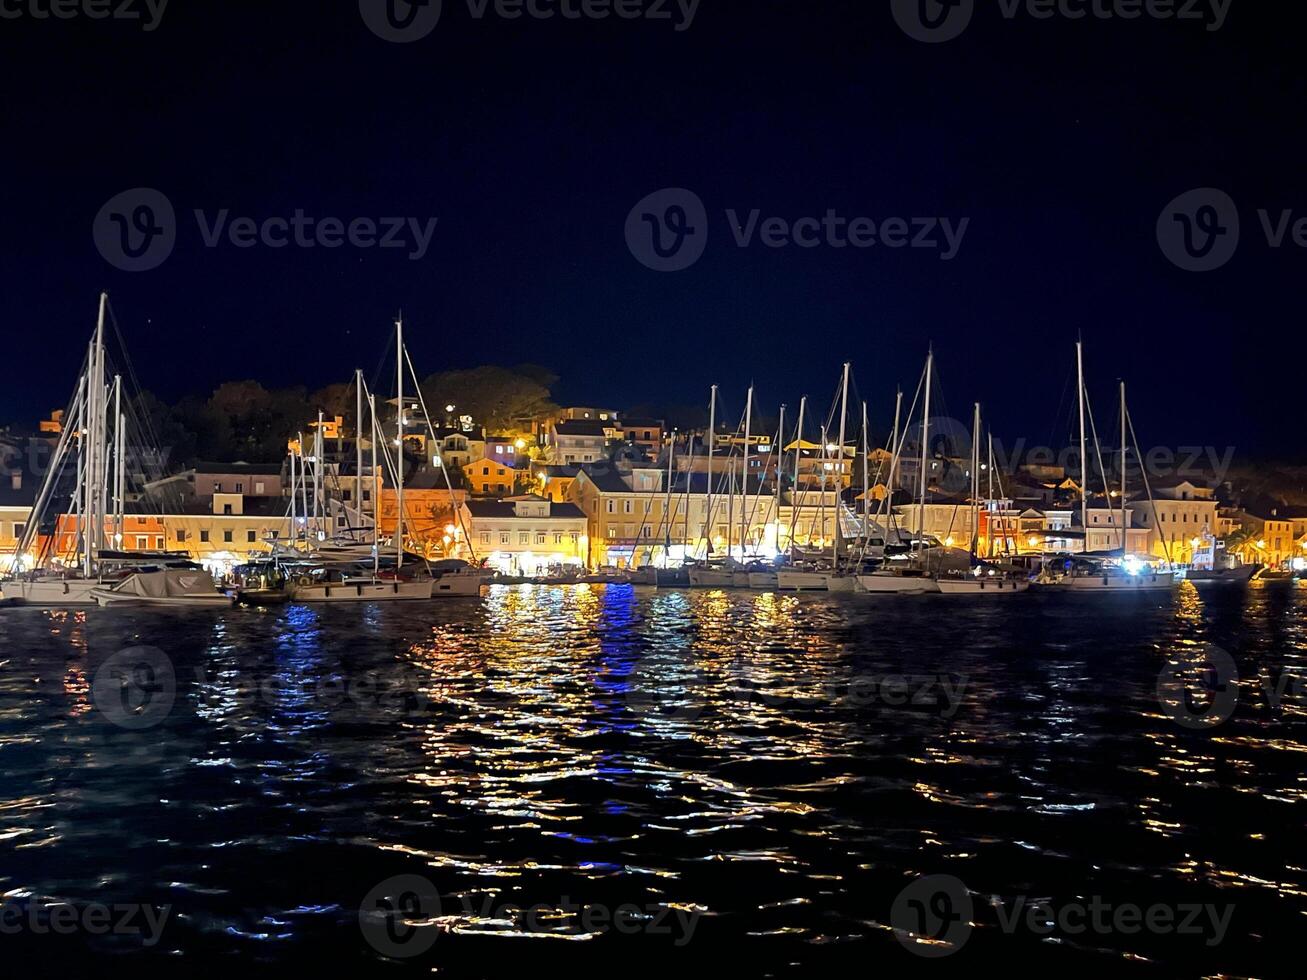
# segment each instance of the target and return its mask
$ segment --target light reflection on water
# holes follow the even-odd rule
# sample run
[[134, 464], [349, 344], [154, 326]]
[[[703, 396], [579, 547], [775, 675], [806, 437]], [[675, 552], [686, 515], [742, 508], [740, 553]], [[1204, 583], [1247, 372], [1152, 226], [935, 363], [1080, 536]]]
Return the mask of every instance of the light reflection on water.
[[[483, 601], [194, 613], [3, 611], [0, 626], [0, 891], [76, 900], [169, 902], [180, 911], [162, 947], [189, 956], [338, 950], [368, 958], [351, 920], [362, 894], [393, 873], [424, 873], [449, 900], [439, 920], [451, 937], [428, 961], [475, 976], [459, 937], [513, 944], [523, 940], [485, 901], [558, 907], [567, 901], [674, 905], [706, 912], [693, 947], [701, 953], [728, 949], [748, 973], [827, 968], [834, 950], [882, 954], [904, 970], [916, 966], [884, 927], [894, 894], [917, 873], [955, 874], [980, 895], [1105, 895], [1136, 902], [1235, 901], [1240, 912], [1225, 943], [1212, 950], [1170, 937], [1127, 935], [1062, 940], [1055, 954], [989, 927], [976, 944], [1002, 958], [1049, 957], [1055, 969], [1141, 958], [1171, 967], [1254, 975], [1268, 953], [1264, 938], [1307, 912], [1301, 842], [1305, 733], [1304, 666], [1307, 591], [1258, 585], [1208, 596], [1185, 584], [1172, 598], [1033, 597], [1004, 603], [585, 586], [492, 588]], [[90, 680], [109, 654], [142, 643], [164, 649], [177, 670], [177, 705], [155, 729], [115, 730], [92, 708]], [[1158, 670], [1211, 642], [1230, 650], [1240, 666], [1236, 717], [1210, 733], [1181, 729], [1158, 707]], [[129, 945], [105, 937], [93, 949]]]

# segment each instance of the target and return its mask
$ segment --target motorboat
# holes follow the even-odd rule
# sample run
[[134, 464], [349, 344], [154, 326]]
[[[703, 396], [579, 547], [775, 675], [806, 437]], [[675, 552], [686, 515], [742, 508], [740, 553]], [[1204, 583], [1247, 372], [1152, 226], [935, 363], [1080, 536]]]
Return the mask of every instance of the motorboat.
[[234, 591], [237, 602], [244, 605], [261, 606], [277, 605], [287, 602], [291, 598], [292, 590], [287, 571], [276, 561], [264, 561], [246, 564], [233, 570], [237, 581]]
[[1190, 568], [1184, 572], [1183, 578], [1197, 586], [1212, 585], [1238, 585], [1245, 584], [1252, 580], [1263, 567], [1258, 564], [1246, 564], [1229, 567], [1204, 569]]

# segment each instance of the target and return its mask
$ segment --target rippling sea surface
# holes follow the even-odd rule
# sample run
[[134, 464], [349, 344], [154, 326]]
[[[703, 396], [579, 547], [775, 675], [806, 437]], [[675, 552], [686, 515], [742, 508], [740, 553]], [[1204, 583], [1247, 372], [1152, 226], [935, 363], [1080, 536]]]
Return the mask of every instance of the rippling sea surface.
[[[1189, 585], [1167, 596], [865, 597], [593, 587], [493, 587], [481, 601], [206, 612], [0, 609], [0, 952], [7, 976], [318, 971], [333, 975], [509, 976], [566, 969], [638, 975], [823, 976], [854, 969], [874, 976], [973, 968], [1151, 975], [1289, 976], [1306, 915], [1307, 587], [1256, 583], [1202, 596]], [[922, 875], [957, 879], [971, 911], [910, 890]], [[1158, 677], [1207, 663], [1198, 694], [1178, 700]], [[136, 909], [135, 926], [105, 929], [86, 916], [89, 908]], [[1107, 926], [1076, 929], [1075, 908], [1098, 901]], [[71, 930], [50, 927], [58, 906], [79, 921]], [[1160, 917], [1141, 928], [1129, 907]], [[1225, 650], [1236, 675], [1216, 676]]]

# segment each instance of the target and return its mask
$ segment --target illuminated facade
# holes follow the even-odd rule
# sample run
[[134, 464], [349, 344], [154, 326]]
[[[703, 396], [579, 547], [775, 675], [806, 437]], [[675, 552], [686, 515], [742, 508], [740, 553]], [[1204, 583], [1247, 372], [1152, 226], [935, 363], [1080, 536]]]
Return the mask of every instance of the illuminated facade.
[[521, 496], [499, 501], [467, 500], [462, 503], [462, 521], [477, 558], [486, 562], [487, 566], [508, 575], [541, 576], [557, 570], [575, 570], [583, 568], [588, 545], [586, 517], [576, 505], [568, 503], [559, 504], [536, 496]]

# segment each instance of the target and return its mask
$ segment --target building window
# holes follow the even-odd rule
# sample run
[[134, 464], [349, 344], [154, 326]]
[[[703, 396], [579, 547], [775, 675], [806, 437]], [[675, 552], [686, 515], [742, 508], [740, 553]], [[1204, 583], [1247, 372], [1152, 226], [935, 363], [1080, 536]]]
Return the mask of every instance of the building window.
[[177, 529], [175, 533], [176, 541], [179, 543], [184, 543], [186, 540], [186, 533], [185, 529]]
[[536, 545], [542, 545], [546, 544], [546, 534], [543, 532], [538, 532], [536, 535]]
[[262, 481], [255, 481], [255, 495], [263, 495], [265, 492], [265, 483]]
[[369, 501], [371, 498], [371, 493], [369, 489], [364, 489], [362, 493], [362, 501]]
[[138, 550], [144, 551], [149, 549], [149, 538], [143, 535], [139, 535], [135, 537], [137, 551]]
[[239, 481], [235, 483], [235, 492], [239, 494], [244, 494], [244, 483]]
[[615, 501], [611, 500], [607, 500], [607, 512], [611, 514], [611, 513], [615, 513]]
[[574, 546], [578, 543], [579, 539], [579, 532], [571, 532], [570, 536], [571, 542]]
[[481, 542], [484, 545], [489, 545], [491, 542], [491, 534], [488, 532], [482, 532], [480, 536]]
[[500, 543], [503, 545], [508, 545], [510, 542], [510, 536], [509, 532], [500, 532]]
[[229, 529], [223, 531], [223, 541], [226, 543], [231, 543], [233, 540], [233, 532]]
[[222, 489], [221, 482], [215, 480], [213, 487], [214, 493], [220, 493]]
[[200, 541], [203, 543], [208, 543], [210, 540], [210, 531], [206, 529], [200, 531]]
[[529, 532], [519, 532], [519, 545], [528, 545], [530, 542], [530, 536]]
[[25, 524], [17, 522], [13, 522], [13, 537], [20, 540], [23, 536], [25, 531]]
[[607, 529], [607, 535], [609, 539], [615, 539], [617, 535], [616, 526], [611, 524]]
[[625, 500], [623, 503], [623, 513], [629, 514], [633, 512], [633, 501], [629, 500]]
[[257, 540], [257, 532], [254, 530], [247, 530], [247, 543], [255, 543]]
[[223, 506], [223, 515], [231, 515], [233, 511], [232, 510], [232, 505], [229, 503], [225, 503]]
[[347, 502], [352, 500], [352, 492], [349, 488], [345, 488], [342, 492], [342, 499]]
[[156, 550], [160, 551], [164, 550], [165, 542], [164, 536], [160, 535], [155, 537], [155, 546]]
[[563, 542], [563, 534], [560, 532], [556, 532], [554, 535], [554, 541], [555, 545], [561, 545]]

